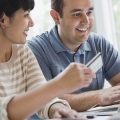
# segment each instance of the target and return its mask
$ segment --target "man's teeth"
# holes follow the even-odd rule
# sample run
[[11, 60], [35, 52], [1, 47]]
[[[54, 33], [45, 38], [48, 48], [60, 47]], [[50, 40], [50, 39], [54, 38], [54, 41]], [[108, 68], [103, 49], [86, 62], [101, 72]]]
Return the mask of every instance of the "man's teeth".
[[81, 28], [83, 29], [80, 28], [76, 29], [83, 32], [87, 31], [87, 28]]

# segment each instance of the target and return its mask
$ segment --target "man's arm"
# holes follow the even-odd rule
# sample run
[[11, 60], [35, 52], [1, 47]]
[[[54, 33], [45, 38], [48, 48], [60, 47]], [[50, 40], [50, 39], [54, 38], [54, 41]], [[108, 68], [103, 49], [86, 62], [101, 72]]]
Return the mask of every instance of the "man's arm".
[[89, 109], [94, 106], [96, 106], [99, 102], [99, 97], [98, 93], [99, 95], [98, 91], [90, 91], [88, 92], [76, 94], [64, 94], [66, 95], [59, 97], [62, 99], [64, 99], [68, 101], [71, 106], [71, 108], [75, 109], [77, 111], [84, 111]]
[[120, 73], [119, 73], [116, 75], [109, 81], [112, 86], [114, 86], [120, 84]]
[[101, 106], [108, 105], [115, 103], [115, 102], [120, 100], [120, 85], [118, 85], [116, 86], [104, 89], [94, 91], [84, 92], [86, 93], [74, 94], [64, 94], [66, 95], [59, 97], [68, 101], [72, 108], [78, 111], [84, 111], [90, 109], [90, 108], [95, 106], [97, 105]]

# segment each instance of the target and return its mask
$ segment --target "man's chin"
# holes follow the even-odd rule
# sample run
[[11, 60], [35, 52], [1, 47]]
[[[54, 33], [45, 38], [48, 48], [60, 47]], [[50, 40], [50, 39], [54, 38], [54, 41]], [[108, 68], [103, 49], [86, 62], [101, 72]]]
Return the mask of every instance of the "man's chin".
[[84, 37], [83, 36], [80, 40], [80, 42], [84, 43], [84, 42], [88, 40], [88, 36]]

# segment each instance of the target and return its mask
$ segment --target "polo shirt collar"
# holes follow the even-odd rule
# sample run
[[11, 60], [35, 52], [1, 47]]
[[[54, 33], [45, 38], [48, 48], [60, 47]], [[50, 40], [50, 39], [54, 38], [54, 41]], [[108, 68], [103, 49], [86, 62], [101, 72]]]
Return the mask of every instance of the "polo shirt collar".
[[[64, 45], [61, 41], [58, 34], [57, 30], [57, 26], [55, 26], [50, 30], [49, 34], [50, 42], [53, 47], [53, 48], [56, 52], [57, 53], [61, 52], [68, 51], [68, 49], [66, 49]], [[86, 40], [80, 47], [77, 52], [79, 52], [81, 54], [85, 51], [91, 51], [91, 49], [90, 45]]]

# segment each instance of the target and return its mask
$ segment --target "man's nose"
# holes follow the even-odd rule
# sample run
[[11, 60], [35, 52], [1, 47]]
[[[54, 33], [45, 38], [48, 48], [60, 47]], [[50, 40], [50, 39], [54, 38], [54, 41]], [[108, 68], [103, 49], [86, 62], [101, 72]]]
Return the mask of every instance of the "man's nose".
[[81, 24], [85, 24], [85, 25], [89, 23], [89, 17], [84, 13], [81, 18]]

